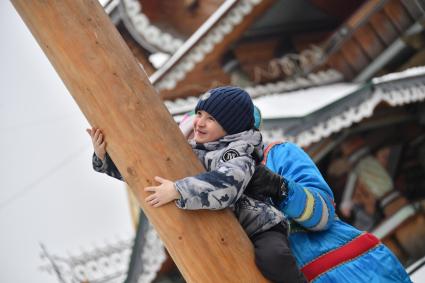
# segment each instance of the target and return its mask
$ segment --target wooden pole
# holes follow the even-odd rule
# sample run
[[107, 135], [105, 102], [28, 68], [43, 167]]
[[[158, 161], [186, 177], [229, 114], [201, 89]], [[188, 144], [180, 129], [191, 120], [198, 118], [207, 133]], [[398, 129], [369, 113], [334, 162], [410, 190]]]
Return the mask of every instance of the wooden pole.
[[146, 205], [143, 200], [147, 195], [142, 188], [154, 184], [153, 177], [157, 175], [173, 180], [198, 173], [204, 170], [189, 146], [151, 84], [142, 68], [137, 62], [97, 0], [12, 0], [13, 4], [58, 73], [91, 125], [102, 128], [108, 144], [108, 151], [127, 182], [134, 192], [144, 212], [155, 227], [173, 259], [188, 282], [261, 282], [265, 281], [254, 264], [252, 244], [230, 210], [214, 211], [184, 211], [171, 204], [155, 209]]

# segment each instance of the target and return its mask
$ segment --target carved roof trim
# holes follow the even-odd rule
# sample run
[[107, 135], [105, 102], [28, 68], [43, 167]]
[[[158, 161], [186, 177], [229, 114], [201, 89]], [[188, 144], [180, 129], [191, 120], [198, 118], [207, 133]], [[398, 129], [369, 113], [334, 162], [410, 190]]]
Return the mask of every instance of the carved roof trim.
[[167, 90], [173, 89], [179, 81], [183, 80], [188, 72], [194, 69], [194, 67], [204, 59], [206, 55], [211, 53], [214, 49], [216, 45], [238, 25], [243, 21], [244, 17], [252, 11], [253, 7], [262, 2], [262, 0], [227, 0], [217, 10], [173, 55], [161, 68], [150, 77], [151, 81], [158, 90], [168, 89]]
[[122, 16], [123, 21], [126, 27], [132, 35], [135, 40], [151, 52], [157, 52], [159, 51], [172, 54], [182, 46], [183, 42], [181, 39], [177, 38], [170, 34], [162, 31], [161, 29], [152, 24], [147, 16], [142, 11], [142, 6], [138, 0], [121, 0], [119, 6]]
[[[378, 104], [384, 102], [393, 107], [425, 101], [425, 67], [418, 67], [401, 72], [389, 74], [382, 77], [376, 78], [369, 84], [365, 84], [362, 90], [353, 93], [332, 105], [322, 109], [311, 115], [302, 118], [302, 121], [298, 121], [298, 126], [294, 126], [289, 130], [285, 130], [281, 127], [277, 127], [273, 129], [262, 130], [263, 134], [264, 140], [269, 142], [281, 140], [288, 140], [294, 142], [303, 147], [308, 146], [344, 129], [350, 127], [355, 123], [359, 122], [368, 117], [372, 116], [375, 108]], [[285, 120], [281, 120], [282, 126]]]
[[[306, 88], [334, 83], [341, 81], [343, 77], [340, 73], [330, 68], [329, 70], [312, 73], [305, 77], [300, 77], [288, 80], [285, 80], [274, 83], [269, 83], [264, 85], [260, 85], [245, 88], [252, 98], [256, 98], [273, 94], [283, 94], [290, 91], [294, 91], [299, 89]], [[172, 115], [184, 114], [194, 109], [198, 100], [198, 97], [192, 96], [190, 97], [177, 99], [172, 101], [168, 99], [164, 102]]]

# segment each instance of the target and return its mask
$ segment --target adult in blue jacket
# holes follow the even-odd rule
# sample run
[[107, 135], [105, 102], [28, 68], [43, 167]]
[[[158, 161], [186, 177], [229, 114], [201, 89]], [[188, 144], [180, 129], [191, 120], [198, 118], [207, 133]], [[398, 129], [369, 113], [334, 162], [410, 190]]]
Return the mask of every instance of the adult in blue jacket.
[[299, 267], [310, 282], [353, 282], [411, 282], [404, 268], [392, 252], [370, 233], [360, 231], [352, 226], [340, 220], [335, 213], [332, 191], [311, 159], [303, 150], [293, 143], [284, 142], [271, 144], [266, 148], [263, 163], [267, 167], [259, 167], [249, 186], [247, 193], [260, 194], [264, 197], [271, 197], [277, 206], [291, 222], [291, 230], [289, 238], [290, 245]]

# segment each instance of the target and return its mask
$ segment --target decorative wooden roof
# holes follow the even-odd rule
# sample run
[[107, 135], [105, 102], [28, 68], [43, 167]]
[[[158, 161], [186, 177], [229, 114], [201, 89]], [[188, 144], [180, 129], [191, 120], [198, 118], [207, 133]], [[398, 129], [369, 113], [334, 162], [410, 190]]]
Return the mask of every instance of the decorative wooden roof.
[[[256, 98], [269, 95], [278, 95], [297, 90], [330, 84], [342, 81], [343, 77], [340, 73], [334, 70], [330, 69], [331, 70], [321, 71], [317, 73], [312, 73], [305, 77], [300, 77], [272, 83], [245, 88], [252, 98]], [[181, 98], [173, 100], [165, 100], [164, 102], [172, 115], [177, 115], [186, 113], [194, 109], [198, 100], [198, 96], [189, 96], [191, 97]]]
[[[41, 243], [42, 252], [41, 257], [44, 261], [40, 269], [56, 276], [60, 282], [66, 283], [83, 282], [123, 282], [127, 276], [127, 270], [133, 244], [133, 239], [121, 240], [101, 246], [79, 252], [75, 254], [64, 256], [55, 255], [48, 252], [45, 246]], [[157, 256], [161, 255], [157, 252]], [[162, 242], [160, 246], [162, 249]]]
[[[424, 5], [417, 1], [403, 0], [369, 0], [348, 19], [332, 36], [324, 45], [326, 56], [322, 64], [335, 68], [344, 74], [346, 80], [365, 81], [375, 75], [381, 75], [388, 72], [399, 70], [400, 63], [394, 63], [390, 66], [392, 62], [396, 57], [400, 58], [403, 49], [408, 49], [408, 45], [405, 38], [419, 32], [424, 29], [420, 22], [424, 19]], [[404, 54], [406, 62], [410, 56]]]
[[185, 40], [193, 34], [224, 1], [222, 0], [216, 0], [190, 1], [186, 0], [164, 1], [130, 0], [121, 0], [122, 15], [127, 27], [140, 41], [141, 45], [145, 48], [156, 51], [166, 52], [172, 54], [182, 45]]
[[[234, 84], [244, 87], [252, 87], [287, 80], [291, 80], [324, 70], [332, 69], [341, 73], [346, 81], [364, 82], [374, 76], [400, 70], [423, 63], [423, 57], [415, 56], [424, 46], [408, 39], [417, 35], [422, 30], [423, 6], [420, 1], [406, 0], [355, 0], [345, 1], [344, 9], [336, 0], [317, 0], [305, 1], [283, 0], [278, 1], [266, 0], [190, 1], [164, 1], [122, 0], [120, 4], [122, 20], [133, 38], [132, 49], [136, 50], [135, 41], [144, 52], [135, 52], [139, 58], [144, 57], [148, 58], [153, 52], [166, 52], [172, 56], [162, 67], [152, 73], [151, 80], [161, 95], [167, 100], [196, 96], [215, 85]], [[146, 60], [140, 59], [143, 65], [151, 66]]]
[[[365, 85], [361, 88], [321, 108], [321, 109], [302, 117], [286, 117], [265, 121], [262, 132], [265, 141], [290, 140], [304, 147], [308, 146], [358, 122], [372, 115], [377, 105], [381, 103], [386, 103], [393, 107], [407, 104], [420, 102], [425, 100], [425, 67], [417, 67], [402, 72], [389, 74], [381, 77], [375, 78], [370, 83]], [[314, 89], [310, 89], [310, 95], [321, 95], [321, 88], [314, 88], [318, 93], [314, 94]], [[285, 105], [285, 95], [282, 95], [279, 104]]]
[[143, 211], [140, 211], [139, 219], [134, 244], [125, 282], [151, 282], [156, 278], [157, 274], [167, 257], [164, 245], [154, 228], [149, 222]]
[[[164, 6], [166, 1], [155, 1], [155, 5], [149, 1], [126, 0], [121, 2], [123, 13], [123, 21], [143, 49], [153, 52], [158, 51], [172, 53], [172, 57], [152, 75], [152, 81], [165, 100], [198, 95], [210, 87], [221, 84], [237, 84], [247, 76], [248, 86], [275, 82], [295, 78], [299, 73], [287, 72], [295, 62], [302, 60], [305, 64], [313, 56], [320, 55], [320, 48], [310, 48], [310, 44], [320, 42], [344, 20], [364, 0], [347, 0], [343, 13], [338, 15], [335, 0], [314, 1], [273, 0], [229, 0], [213, 11], [210, 1], [175, 1], [176, 13], [181, 15], [189, 10], [186, 3], [185, 11], [180, 11], [186, 2], [190, 2], [204, 18], [210, 15], [196, 31], [188, 37], [176, 52], [172, 51], [180, 45], [176, 43], [190, 34], [173, 31], [172, 19], [158, 16], [158, 7]], [[308, 47], [309, 51], [299, 56], [295, 53], [302, 51]], [[187, 17], [181, 16], [180, 21], [189, 21]], [[200, 20], [190, 26], [196, 26]], [[170, 48], [167, 52], [164, 48]]]
[[[125, 25], [139, 43], [145, 48], [152, 52], [158, 51], [170, 53], [171, 54], [177, 51], [183, 43], [182, 39], [162, 30], [151, 22], [142, 9], [142, 4], [137, 0], [124, 0], [120, 2], [120, 7], [123, 12], [122, 14]], [[146, 2], [144, 6], [145, 9], [152, 5], [151, 2], [145, 1]]]
[[228, 0], [210, 17], [158, 71], [151, 76], [151, 81], [165, 99], [169, 99], [187, 96], [200, 93], [215, 84], [230, 84], [230, 75], [226, 73], [222, 65], [224, 53], [228, 50], [228, 46], [234, 42], [249, 27], [259, 14], [263, 13], [274, 2], [269, 0]]

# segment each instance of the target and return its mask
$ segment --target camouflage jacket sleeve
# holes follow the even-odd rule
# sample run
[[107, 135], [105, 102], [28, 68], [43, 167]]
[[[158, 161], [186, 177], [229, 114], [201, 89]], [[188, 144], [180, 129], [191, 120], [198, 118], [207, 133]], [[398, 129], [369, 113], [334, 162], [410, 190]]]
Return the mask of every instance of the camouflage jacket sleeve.
[[[175, 182], [176, 188], [182, 197], [176, 201], [177, 206], [184, 209], [208, 209], [215, 210], [233, 206], [243, 193], [254, 171], [255, 162], [251, 156], [253, 149], [252, 145], [238, 143], [229, 145], [225, 150], [218, 151], [214, 159], [218, 162], [213, 170], [195, 176], [182, 179]], [[233, 158], [227, 161], [223, 157], [230, 151], [238, 153]]]
[[103, 161], [99, 158], [97, 157], [95, 153], [93, 153], [92, 161], [93, 169], [98, 172], [107, 174], [108, 175], [119, 180], [124, 181], [124, 180], [121, 174], [108, 154], [107, 152]]

